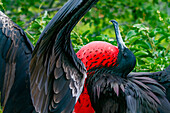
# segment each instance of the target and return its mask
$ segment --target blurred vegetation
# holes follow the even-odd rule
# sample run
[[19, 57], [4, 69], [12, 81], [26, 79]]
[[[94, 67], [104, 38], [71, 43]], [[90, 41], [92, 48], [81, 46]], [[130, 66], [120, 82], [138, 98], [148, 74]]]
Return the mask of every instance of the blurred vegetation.
[[[139, 72], [140, 71], [146, 71], [150, 72], [162, 70], [170, 64], [170, 3], [166, 0], [118, 0], [120, 1], [112, 0], [100, 0], [81, 20], [74, 29], [71, 34], [72, 42], [74, 48], [76, 52], [83, 46], [92, 41], [106, 41], [111, 43], [117, 47], [117, 43], [115, 37], [113, 26], [109, 21], [113, 19], [118, 21], [122, 36], [125, 43], [130, 50], [135, 54], [137, 61], [136, 67], [133, 71]], [[24, 29], [32, 43], [35, 45], [41, 33], [50, 20], [54, 15], [62, 6], [67, 0], [0, 0], [0, 9], [7, 15], [16, 23]]]

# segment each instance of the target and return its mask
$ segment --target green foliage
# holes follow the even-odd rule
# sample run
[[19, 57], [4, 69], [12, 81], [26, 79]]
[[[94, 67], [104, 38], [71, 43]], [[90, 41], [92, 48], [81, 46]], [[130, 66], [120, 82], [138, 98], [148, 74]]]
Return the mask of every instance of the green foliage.
[[[82, 19], [74, 29], [71, 34], [72, 42], [74, 48], [76, 52], [83, 46], [92, 41], [106, 41], [113, 44], [113, 45], [117, 46], [117, 41], [116, 43], [115, 36], [113, 26], [109, 21], [113, 19], [117, 20], [120, 28], [121, 34], [128, 48], [135, 54], [137, 61], [135, 69], [132, 71], [158, 71], [163, 69], [170, 64], [170, 36], [169, 29], [170, 19], [168, 15], [168, 6], [167, 1], [161, 0], [126, 0], [128, 1], [121, 0], [117, 1], [113, 0], [100, 0]], [[51, 0], [49, 1], [45, 0], [42, 2], [39, 0], [32, 1], [26, 0], [22, 1], [18, 0], [14, 2], [13, 0], [0, 0], [0, 7], [7, 13], [10, 18], [22, 27], [23, 27], [32, 43], [35, 45], [41, 33], [47, 24], [57, 11], [51, 12], [45, 12], [50, 8], [59, 8], [66, 2], [61, 0]], [[36, 17], [36, 19], [33, 18]]]
[[26, 31], [26, 33], [29, 35], [27, 35], [30, 40], [33, 44], [34, 46], [38, 40], [41, 33], [41, 31], [42, 33], [44, 29], [48, 23], [51, 19], [48, 15], [46, 11], [44, 14], [37, 18], [33, 21], [30, 23], [30, 25]]
[[0, 113], [2, 113], [2, 109], [0, 105]]
[[169, 39], [170, 34], [166, 31], [168, 29], [160, 28], [148, 28], [141, 24], [134, 24], [132, 30], [129, 31], [126, 36], [126, 46], [127, 44], [135, 55], [137, 60], [136, 65], [137, 63], [135, 70], [133, 71], [149, 71], [162, 70], [170, 64], [170, 43], [169, 45], [170, 37]]

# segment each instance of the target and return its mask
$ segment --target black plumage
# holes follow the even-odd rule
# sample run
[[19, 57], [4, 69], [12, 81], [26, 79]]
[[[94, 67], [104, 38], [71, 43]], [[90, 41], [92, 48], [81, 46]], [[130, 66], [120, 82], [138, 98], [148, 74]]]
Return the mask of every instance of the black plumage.
[[35, 49], [29, 41], [24, 32], [20, 27], [10, 20], [7, 16], [0, 12], [0, 74], [0, 78], [1, 102], [4, 109], [4, 113], [29, 113], [37, 111], [38, 112], [45, 113], [52, 112], [57, 113], [64, 112], [68, 113], [72, 111], [75, 104], [81, 92], [84, 85], [84, 81], [86, 77], [86, 69], [81, 61], [77, 57], [73, 49], [70, 38], [70, 34], [72, 30], [77, 23], [81, 18], [98, 0], [69, 0], [57, 13], [49, 23], [44, 30], [40, 36], [39, 40], [36, 45]]
[[33, 111], [34, 109], [31, 99], [29, 85], [30, 85], [29, 78], [29, 63], [31, 59], [31, 55], [34, 48], [32, 44], [29, 41], [26, 35], [22, 29], [17, 25], [13, 22], [5, 15], [0, 11], [0, 82], [1, 100], [1, 104], [4, 108], [4, 113], [29, 113]]
[[170, 102], [170, 65], [162, 71], [156, 72], [134, 72], [130, 73], [131, 75], [146, 76], [154, 79], [162, 85], [166, 90], [166, 96], [169, 102]]
[[[108, 73], [101, 73], [99, 74], [95, 74], [93, 75], [94, 79], [88, 78], [90, 80], [87, 87], [90, 97], [92, 104], [92, 105], [97, 113], [105, 113], [103, 112], [110, 113], [158, 113], [157, 109], [158, 105], [160, 108], [164, 108], [164, 112], [161, 113], [168, 113], [168, 103], [165, 97], [165, 89], [157, 82], [153, 79], [151, 79], [145, 76], [130, 75], [130, 73], [126, 78], [122, 78], [118, 76], [112, 75]], [[161, 106], [163, 105], [165, 101], [165, 105]]]
[[[86, 75], [86, 69], [81, 61], [77, 57], [73, 49], [70, 38], [70, 33], [76, 24], [80, 19], [98, 0], [90, 0], [86, 1], [80, 0], [70, 0], [65, 4], [53, 18], [46, 27], [42, 33], [38, 42], [32, 55], [32, 59], [30, 64], [31, 80], [31, 91], [33, 103], [35, 106], [36, 111], [46, 112], [48, 111], [57, 113], [62, 111], [65, 112], [71, 112], [82, 90], [84, 82]], [[65, 94], [61, 93], [64, 91]], [[38, 94], [38, 96], [34, 94]]]

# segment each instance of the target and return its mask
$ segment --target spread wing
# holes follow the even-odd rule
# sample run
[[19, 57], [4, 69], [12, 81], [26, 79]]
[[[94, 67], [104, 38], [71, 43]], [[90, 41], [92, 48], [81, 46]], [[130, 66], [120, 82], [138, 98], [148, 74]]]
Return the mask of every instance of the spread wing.
[[[155, 105], [155, 109], [156, 107], [160, 113], [168, 113], [170, 110], [170, 104], [167, 99], [166, 96], [166, 92], [165, 88], [161, 85], [155, 80], [151, 78], [148, 78], [151, 76], [149, 75], [154, 73], [147, 74], [146, 72], [141, 72], [143, 73], [133, 73], [128, 75], [129, 79], [130, 80], [134, 83], [140, 88], [143, 93], [141, 96], [144, 97], [148, 98], [149, 101], [144, 100], [144, 104], [142, 104], [143, 106], [142, 110], [146, 111], [147, 109], [148, 111], [148, 107], [145, 107], [147, 103], [149, 106], [153, 106], [153, 105], [148, 103], [150, 100], [152, 104], [153, 102], [154, 104], [154, 100], [157, 104], [158, 102], [157, 108]], [[155, 72], [154, 74], [159, 73], [160, 73], [160, 72]], [[165, 72], [161, 72], [161, 73], [163, 73]], [[135, 86], [130, 86], [133, 87]], [[130, 89], [129, 87], [128, 89]]]
[[136, 72], [130, 73], [131, 75], [146, 76], [147, 76], [154, 79], [160, 83], [166, 90], [166, 96], [169, 102], [170, 102], [170, 64], [167, 68], [162, 71], [156, 72]]
[[91, 77], [87, 78], [87, 87], [89, 95], [91, 99], [92, 105], [97, 112], [98, 108], [100, 111], [110, 111], [113, 113], [121, 112], [122, 113], [158, 113], [158, 111], [162, 113], [167, 113], [170, 109], [170, 105], [166, 98], [165, 93], [165, 89], [157, 82], [155, 80], [145, 76], [140, 76], [133, 74], [134, 75], [128, 74], [127, 78], [123, 78], [106, 73], [101, 74], [97, 73], [98, 74], [95, 74]]
[[69, 0], [58, 12], [49, 23], [46, 27], [41, 35], [33, 53], [31, 62], [30, 66], [31, 78], [30, 83], [31, 81], [31, 90], [32, 100], [34, 105], [37, 112], [41, 112], [45, 113], [50, 112], [71, 112], [82, 90], [86, 76], [86, 70], [83, 64], [77, 57], [73, 49], [70, 38], [70, 33], [74, 27], [81, 18], [98, 0]]
[[21, 110], [23, 106], [27, 107], [25, 111], [25, 113], [28, 107], [29, 109], [29, 105], [32, 105], [31, 100], [29, 88], [29, 63], [31, 59], [31, 54], [33, 50], [33, 46], [30, 42], [23, 30], [17, 25], [13, 22], [4, 14], [0, 11], [0, 83], [1, 99], [1, 103], [4, 108], [4, 112], [14, 112], [14, 109]]

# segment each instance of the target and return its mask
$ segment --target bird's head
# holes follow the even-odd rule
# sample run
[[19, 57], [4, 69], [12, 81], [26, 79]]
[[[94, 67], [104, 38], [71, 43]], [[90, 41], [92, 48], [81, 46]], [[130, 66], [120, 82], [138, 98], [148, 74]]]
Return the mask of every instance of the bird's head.
[[118, 27], [118, 23], [114, 20], [110, 21], [112, 22], [115, 28], [116, 37], [118, 45], [118, 47], [115, 46], [109, 43], [101, 41], [95, 41], [88, 44], [82, 47], [77, 53], [78, 59], [79, 57], [86, 67], [88, 72], [94, 71], [96, 72], [101, 71], [98, 73], [108, 73], [119, 76], [124, 76], [128, 75], [129, 72], [132, 71], [136, 63], [136, 60], [134, 55], [125, 45], [120, 34], [119, 28]]
[[116, 37], [117, 42], [119, 51], [117, 61], [117, 66], [115, 71], [119, 71], [117, 72], [121, 74], [121, 76], [125, 76], [132, 71], [135, 66], [136, 62], [136, 59], [134, 55], [126, 46], [122, 39], [119, 29], [118, 22], [114, 20], [111, 20], [112, 24], [113, 23], [115, 31]]

